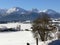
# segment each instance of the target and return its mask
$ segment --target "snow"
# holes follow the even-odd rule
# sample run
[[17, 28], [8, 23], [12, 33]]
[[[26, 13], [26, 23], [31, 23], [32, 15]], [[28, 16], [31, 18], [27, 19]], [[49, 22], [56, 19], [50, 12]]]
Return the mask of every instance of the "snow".
[[[27, 43], [30, 43], [30, 45], [36, 45], [36, 42], [35, 37], [34, 39], [31, 31], [19, 31], [17, 32], [10, 32], [0, 33], [0, 45], [27, 45]], [[50, 42], [52, 41], [48, 41], [44, 43], [45, 42], [39, 41], [39, 45], [46, 45]]]
[[17, 32], [12, 32], [6, 33], [8, 32], [4, 33], [0, 33], [0, 45], [26, 45], [27, 41], [28, 42], [33, 45], [34, 43], [35, 45], [35, 42], [31, 32], [25, 31], [21, 31]]
[[49, 9], [46, 9], [41, 12], [45, 12]]
[[31, 24], [21, 24], [21, 29], [26, 30], [24, 29], [28, 29], [31, 30], [31, 26], [32, 28]]
[[9, 13], [9, 14], [17, 10], [14, 8], [12, 8], [8, 10], [7, 13]]
[[5, 27], [9, 28], [13, 28], [17, 26], [19, 24], [17, 23], [9, 23], [5, 24], [0, 24], [0, 28], [4, 28]]
[[27, 11], [19, 7], [14, 7], [9, 9], [8, 9], [6, 13], [8, 14], [16, 12], [20, 14], [20, 13], [23, 14]]
[[8, 9], [6, 13], [11, 14], [9, 13], [15, 12], [20, 10], [18, 9], [16, 9], [15, 7], [13, 8]]
[[9, 23], [5, 24], [0, 24], [0, 28], [15, 28], [20, 25], [21, 26], [21, 30], [23, 30], [27, 29], [31, 30], [31, 24], [29, 23], [25, 24], [27, 23], [23, 24], [25, 23]]
[[[30, 45], [36, 45], [36, 41], [34, 37], [33, 36], [31, 31], [19, 31], [15, 32], [0, 32], [0, 45], [27, 45], [27, 43], [30, 43]], [[1, 28], [5, 27], [9, 28], [13, 28], [19, 25], [21, 25], [21, 29], [24, 29], [22, 30], [27, 29], [31, 29], [31, 24], [27, 23], [29, 24], [21, 23], [8, 23], [6, 24], [0, 24], [0, 28], [3, 27]], [[48, 45], [48, 43], [53, 41], [54, 40], [56, 40], [54, 39], [52, 40], [49, 40], [45, 42], [45, 43], [41, 41], [39, 41], [39, 45]]]

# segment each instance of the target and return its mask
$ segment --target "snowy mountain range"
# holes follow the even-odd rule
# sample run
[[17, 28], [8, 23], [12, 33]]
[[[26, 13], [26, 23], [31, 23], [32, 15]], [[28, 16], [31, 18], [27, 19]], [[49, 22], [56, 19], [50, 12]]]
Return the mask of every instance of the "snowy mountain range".
[[55, 18], [53, 19], [58, 18], [56, 19], [60, 18], [60, 13], [57, 12], [51, 9], [47, 9], [42, 11], [37, 10], [39, 9], [26, 10], [19, 7], [12, 7], [14, 8], [6, 9], [0, 9], [0, 21], [25, 21], [29, 20], [32, 21], [39, 17], [41, 15], [38, 15], [42, 12], [49, 14], [51, 18]]

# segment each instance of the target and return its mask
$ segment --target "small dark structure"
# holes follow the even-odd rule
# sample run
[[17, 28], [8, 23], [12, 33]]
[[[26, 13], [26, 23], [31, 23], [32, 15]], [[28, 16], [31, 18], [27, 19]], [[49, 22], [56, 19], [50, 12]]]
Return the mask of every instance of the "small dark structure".
[[30, 45], [28, 42], [27, 45]]
[[57, 40], [53, 41], [47, 45], [60, 45], [60, 40]]

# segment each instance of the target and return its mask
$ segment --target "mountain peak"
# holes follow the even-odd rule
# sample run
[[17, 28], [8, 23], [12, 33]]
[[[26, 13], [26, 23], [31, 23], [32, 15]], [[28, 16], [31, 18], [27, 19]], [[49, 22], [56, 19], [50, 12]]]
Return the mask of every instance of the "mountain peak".
[[46, 13], [49, 14], [50, 17], [55, 19], [56, 18], [60, 18], [60, 13], [57, 12], [51, 9], [46, 9], [42, 11], [38, 12], [40, 11], [36, 8], [31, 9], [33, 10], [29, 10], [29, 11], [19, 7], [14, 7], [9, 9], [8, 8], [5, 12], [5, 9], [0, 9], [0, 20], [2, 21], [6, 21], [4, 20], [8, 21], [21, 20], [22, 21], [23, 19], [23, 21], [27, 20], [31, 20], [32, 21], [39, 17], [41, 13], [40, 12]]
[[23, 8], [18, 7], [14, 7], [12, 8], [16, 10], [19, 9], [19, 10]]
[[47, 12], [51, 11], [52, 12], [57, 12], [51, 9], [46, 9], [44, 10], [43, 11], [43, 12]]
[[46, 9], [41, 12], [44, 12], [50, 14], [56, 14], [57, 12], [51, 9]]
[[26, 12], [26, 10], [19, 7], [15, 7], [8, 9], [7, 13], [9, 14], [14, 12], [23, 13], [21, 12]]
[[36, 8], [32, 8], [31, 12], [32, 10], [32, 12], [36, 12], [36, 13], [40, 11]]

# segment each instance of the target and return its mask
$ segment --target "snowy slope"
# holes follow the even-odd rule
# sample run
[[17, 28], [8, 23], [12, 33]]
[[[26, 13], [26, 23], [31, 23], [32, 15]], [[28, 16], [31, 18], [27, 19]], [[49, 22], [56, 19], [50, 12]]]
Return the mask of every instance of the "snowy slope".
[[[27, 10], [26, 10], [22, 8], [18, 7], [13, 7], [9, 9], [0, 9], [0, 23], [4, 22], [2, 23], [7, 22], [14, 22], [12, 21], [17, 22], [19, 21], [22, 22], [29, 20], [32, 22], [34, 20], [39, 17], [40, 17], [41, 13], [42, 12], [49, 14], [49, 15], [52, 19], [56, 19], [60, 18], [60, 13], [57, 12], [51, 9], [41, 10], [43, 11], [37, 9]], [[40, 12], [39, 13], [39, 11], [40, 11]]]
[[[16, 32], [0, 32], [0, 45], [26, 45], [27, 42], [31, 44], [29, 45], [36, 45], [36, 41], [34, 37], [33, 36], [32, 32], [30, 31], [18, 31]], [[21, 29], [30, 29], [31, 25], [32, 24], [28, 24], [16, 23], [10, 23], [6, 24], [0, 24], [0, 28], [2, 25], [2, 29], [4, 27], [12, 28], [18, 26], [16, 25], [21, 25]], [[46, 43], [44, 44], [44, 42], [39, 41], [39, 45], [48, 45], [47, 44], [52, 41], [51, 39], [50, 41], [46, 41]]]
[[[34, 37], [33, 39], [33, 36], [31, 32], [32, 31], [21, 31], [17, 32], [11, 32], [7, 33], [9, 32], [5, 33], [0, 33], [0, 45], [27, 45], [27, 43], [30, 43], [30, 45], [36, 45], [36, 41]], [[39, 41], [39, 45], [46, 45], [50, 42], [52, 41], [48, 41], [44, 43], [44, 42]]]
[[44, 9], [46, 10], [41, 11], [46, 13], [49, 14], [50, 17], [53, 18], [60, 18], [60, 13], [57, 12], [51, 9]]
[[29, 23], [25, 24], [24, 23], [20, 23], [16, 22], [18, 23], [10, 23], [4, 24], [0, 24], [0, 28], [15, 28], [20, 25], [21, 26], [21, 30], [23, 30], [27, 29], [31, 30], [31, 26], [33, 26]]
[[[25, 21], [29, 20], [32, 21], [38, 17], [39, 17], [41, 12], [43, 12], [49, 14], [50, 17], [55, 19], [56, 17], [57, 19], [60, 18], [60, 13], [57, 12], [51, 9], [47, 9], [42, 11], [40, 9], [40, 13], [38, 9], [33, 9], [30, 11], [29, 9], [29, 11], [19, 7], [14, 7], [12, 8], [5, 10], [7, 9], [0, 9], [0, 21], [8, 21], [6, 22], [11, 21]], [[2, 17], [2, 15], [3, 15], [3, 16]]]
[[8, 9], [6, 13], [11, 14], [12, 13], [16, 13], [20, 14], [28, 12], [26, 10], [19, 7], [14, 7], [9, 9]]
[[32, 32], [22, 31], [18, 31], [20, 32], [16, 32], [4, 33], [0, 33], [0, 45], [26, 45], [27, 41], [28, 42], [32, 45], [35, 44], [35, 41], [31, 33]]

